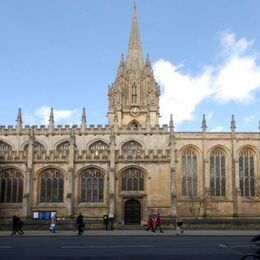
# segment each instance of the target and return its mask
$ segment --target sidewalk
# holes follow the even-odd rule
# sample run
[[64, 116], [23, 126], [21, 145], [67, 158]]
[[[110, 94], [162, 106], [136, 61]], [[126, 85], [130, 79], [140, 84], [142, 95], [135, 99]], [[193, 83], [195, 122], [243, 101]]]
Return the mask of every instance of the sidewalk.
[[[154, 233], [150, 231], [136, 230], [116, 230], [112, 231], [98, 230], [86, 230], [82, 236], [176, 236], [176, 230], [165, 230], [163, 234], [158, 231]], [[184, 237], [195, 236], [193, 237], [200, 236], [249, 236], [251, 237], [260, 234], [260, 231], [244, 230], [185, 230], [183, 235]], [[72, 236], [77, 236], [77, 232], [73, 232], [72, 230], [59, 230], [55, 233], [52, 233], [47, 230], [24, 230], [24, 234], [19, 237], [49, 237]], [[0, 231], [0, 237], [6, 237], [6, 236], [10, 237], [11, 231]], [[14, 237], [18, 237], [17, 233]]]

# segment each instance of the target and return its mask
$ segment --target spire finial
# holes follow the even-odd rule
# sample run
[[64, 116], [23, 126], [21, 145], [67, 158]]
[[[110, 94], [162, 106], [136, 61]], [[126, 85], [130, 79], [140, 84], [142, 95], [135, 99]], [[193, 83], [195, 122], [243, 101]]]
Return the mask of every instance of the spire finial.
[[203, 114], [202, 127], [201, 127], [203, 132], [206, 132], [207, 128], [207, 124], [205, 114]]
[[85, 132], [86, 128], [87, 121], [86, 118], [86, 111], [84, 106], [83, 109], [81, 120], [82, 121], [81, 128], [82, 132]]
[[142, 69], [144, 65], [142, 52], [141, 45], [140, 37], [138, 28], [137, 15], [136, 6], [134, 1], [134, 8], [132, 22], [131, 34], [130, 35], [128, 48], [127, 63], [127, 67], [133, 69]]
[[173, 131], [174, 133], [174, 125], [173, 116], [174, 115], [170, 114], [170, 119], [169, 126], [171, 134]]
[[21, 107], [20, 109], [19, 107], [18, 112], [16, 123], [17, 122], [16, 128], [20, 131], [22, 129], [22, 125], [23, 121], [22, 123], [22, 118]]
[[81, 117], [82, 124], [86, 124], [86, 112], [85, 107], [83, 107], [82, 118]]
[[230, 127], [232, 132], [235, 132], [236, 127], [236, 123], [233, 113], [232, 116], [231, 123], [231, 127]]
[[49, 130], [52, 131], [53, 131], [54, 127], [54, 122], [55, 124], [54, 119], [54, 117], [53, 108], [51, 108], [49, 119]]

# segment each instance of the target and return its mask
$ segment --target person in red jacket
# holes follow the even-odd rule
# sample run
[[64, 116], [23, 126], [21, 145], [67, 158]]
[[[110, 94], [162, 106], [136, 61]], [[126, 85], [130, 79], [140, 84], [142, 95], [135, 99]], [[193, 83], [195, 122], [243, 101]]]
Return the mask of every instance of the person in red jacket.
[[147, 226], [146, 230], [147, 232], [150, 228], [152, 232], [156, 232], [154, 230], [154, 222], [152, 216], [150, 215], [147, 222], [148, 228]]
[[161, 225], [161, 219], [160, 214], [161, 213], [157, 212], [155, 226], [154, 230], [155, 232], [158, 227], [159, 227], [160, 232], [163, 233], [163, 231]]

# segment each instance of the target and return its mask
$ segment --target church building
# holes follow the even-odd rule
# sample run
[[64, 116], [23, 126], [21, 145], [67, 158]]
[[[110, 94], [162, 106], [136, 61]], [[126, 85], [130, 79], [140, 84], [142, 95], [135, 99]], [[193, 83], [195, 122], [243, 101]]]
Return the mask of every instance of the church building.
[[260, 217], [260, 132], [236, 132], [236, 123], [233, 115], [231, 119], [230, 132], [208, 132], [205, 115], [202, 119], [202, 130], [197, 132], [175, 132], [173, 118], [169, 118], [169, 125], [159, 126], [160, 109], [159, 105], [160, 88], [154, 77], [150, 59], [148, 55], [144, 58], [140, 38], [136, 10], [134, 6], [127, 56], [122, 55], [114, 82], [108, 89], [108, 125], [88, 125], [84, 108], [80, 126], [55, 125], [55, 114], [51, 108], [48, 126], [27, 126], [22, 124], [22, 114], [19, 108], [16, 126], [0, 126], [0, 218], [10, 218], [13, 214], [30, 219], [37, 216], [38, 212], [57, 212], [58, 218], [65, 219], [75, 218], [80, 212], [89, 221], [101, 220], [106, 213], [113, 217], [115, 225], [146, 224], [149, 215], [160, 212], [162, 219], [173, 219], [179, 216], [186, 218], [232, 219], [255, 219]]

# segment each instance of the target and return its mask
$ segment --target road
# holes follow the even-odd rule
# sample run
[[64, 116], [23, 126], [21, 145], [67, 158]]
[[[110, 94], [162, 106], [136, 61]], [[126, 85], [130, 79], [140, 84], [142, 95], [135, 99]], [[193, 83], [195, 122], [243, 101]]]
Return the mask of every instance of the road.
[[17, 236], [13, 237], [0, 237], [0, 259], [20, 259], [18, 260], [27, 259], [82, 259], [133, 259], [137, 260], [142, 259], [152, 260], [157, 259], [204, 259], [211, 260], [220, 259], [237, 260], [244, 254], [250, 251], [249, 243], [250, 237], [234, 237], [230, 236], [222, 237], [192, 237], [152, 236], [136, 236], [124, 237], [106, 236], [92, 237], [84, 236], [80, 237], [76, 236], [52, 237], [22, 237]]

